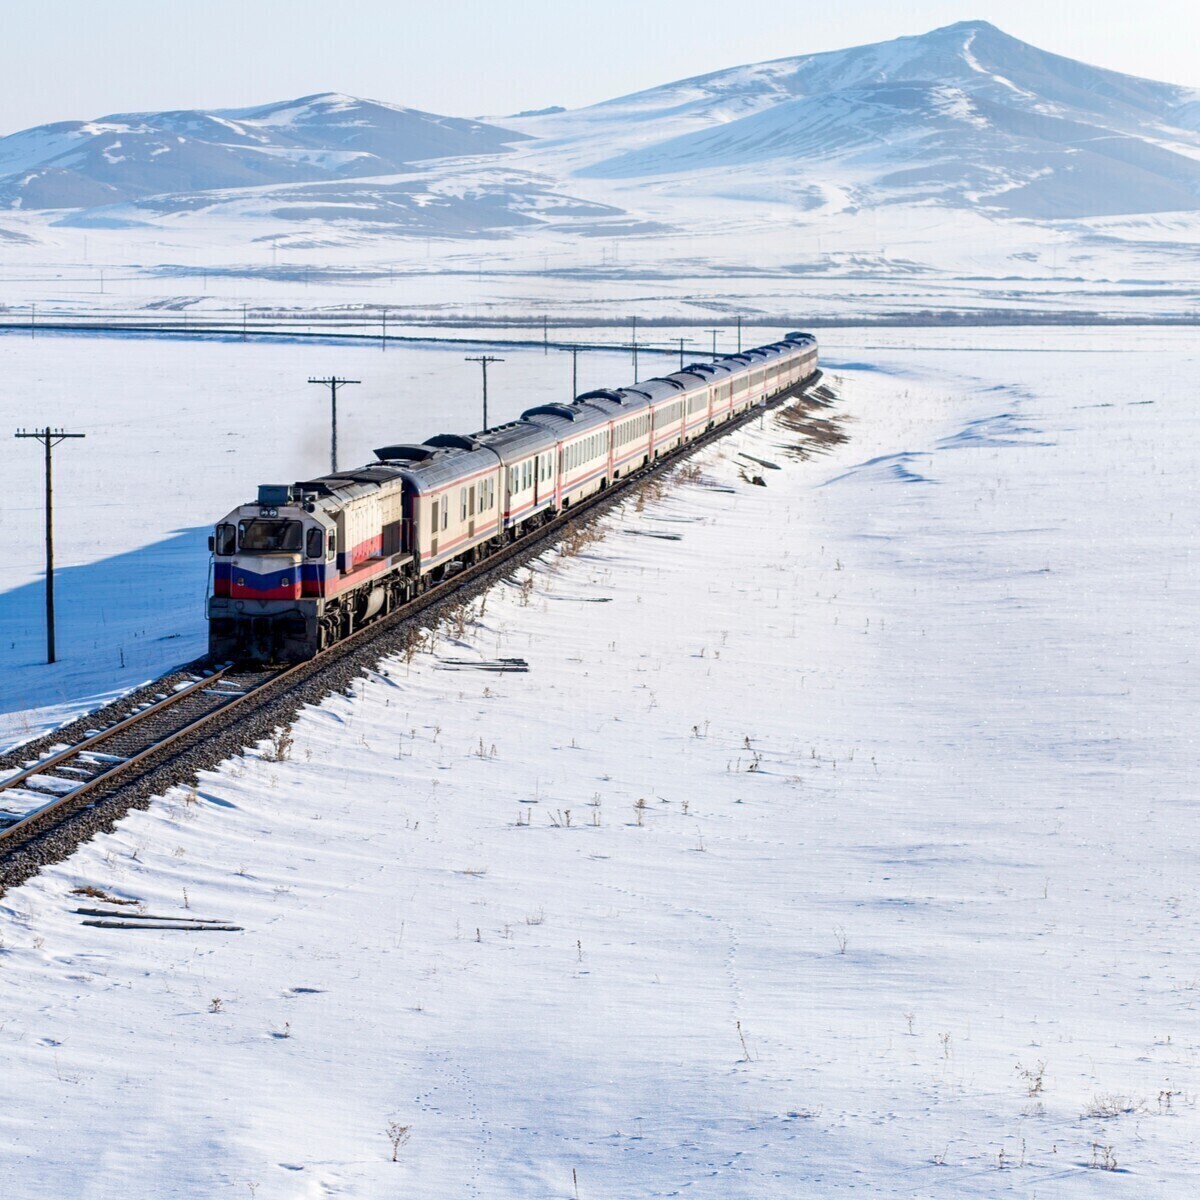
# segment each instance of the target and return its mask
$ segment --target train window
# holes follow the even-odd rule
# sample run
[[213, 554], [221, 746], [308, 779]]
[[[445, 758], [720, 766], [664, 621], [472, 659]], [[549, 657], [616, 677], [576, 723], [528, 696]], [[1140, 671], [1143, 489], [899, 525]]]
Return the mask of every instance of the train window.
[[468, 510], [467, 489], [463, 487], [460, 491], [460, 520], [465, 522], [468, 514]]
[[448, 496], [444, 494], [441, 498], [441, 530], [448, 528]]
[[322, 558], [324, 554], [324, 531], [318, 527], [310, 527], [307, 532], [306, 539], [306, 555], [310, 558]]
[[235, 552], [236, 542], [236, 534], [235, 527], [227, 522], [216, 527], [215, 548], [215, 554], [225, 556], [231, 555]]
[[239, 544], [242, 551], [265, 553], [294, 552], [301, 550], [301, 523], [297, 521], [256, 518], [239, 522]]
[[335, 556], [337, 551], [337, 534], [335, 530], [330, 530], [327, 541], [327, 552], [329, 557]]

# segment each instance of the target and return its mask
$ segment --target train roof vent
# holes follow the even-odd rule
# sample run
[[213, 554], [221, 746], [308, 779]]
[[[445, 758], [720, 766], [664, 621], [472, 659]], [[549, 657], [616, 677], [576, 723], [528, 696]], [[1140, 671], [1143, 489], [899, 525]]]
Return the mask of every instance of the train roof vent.
[[426, 439], [425, 445], [440, 448], [446, 448], [466, 450], [476, 450], [482, 447], [480, 443], [474, 436], [452, 433], [442, 433]]
[[813, 339], [814, 335], [810, 333], [794, 331], [787, 334], [784, 340], [788, 342], [793, 342]]
[[655, 377], [647, 382], [658, 383], [665, 383], [676, 388], [678, 390], [685, 390], [683, 383], [675, 379], [667, 377]]
[[433, 457], [436, 452], [434, 448], [428, 445], [401, 445], [382, 446], [374, 451], [378, 459], [385, 461], [402, 461], [423, 462]]
[[576, 399], [584, 401], [597, 398], [601, 398], [617, 402], [621, 402], [621, 398], [618, 392], [611, 389], [598, 389], [580, 394]]
[[522, 413], [522, 419], [537, 415], [551, 415], [560, 416], [573, 421], [577, 420], [580, 414], [567, 404], [552, 403], [534, 407]]

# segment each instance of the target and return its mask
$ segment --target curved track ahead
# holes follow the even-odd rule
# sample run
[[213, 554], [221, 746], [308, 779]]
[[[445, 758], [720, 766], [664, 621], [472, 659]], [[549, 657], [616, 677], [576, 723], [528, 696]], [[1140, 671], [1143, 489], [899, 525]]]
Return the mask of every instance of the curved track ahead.
[[[308, 685], [316, 682], [320, 695], [346, 685], [329, 667], [346, 664], [351, 678], [367, 665], [356, 652], [378, 644], [376, 658], [394, 652], [395, 646], [384, 645], [388, 635], [422, 615], [431, 614], [481, 583], [486, 586], [512, 566], [535, 556], [557, 541], [566, 528], [607, 508], [647, 480], [661, 474], [700, 449], [757, 418], [764, 409], [754, 408], [570, 509], [541, 526], [302, 663], [276, 669], [244, 670], [229, 664], [195, 665], [171, 691], [158, 693], [130, 710], [128, 699], [91, 714], [97, 726], [82, 739], [15, 770], [0, 780], [0, 822], [15, 801], [31, 808], [0, 828], [0, 893], [36, 873], [42, 865], [60, 860], [99, 829], [110, 828], [126, 810], [236, 753], [264, 737], [315, 695]], [[803, 394], [820, 380], [820, 371], [770, 399], [767, 410]]]

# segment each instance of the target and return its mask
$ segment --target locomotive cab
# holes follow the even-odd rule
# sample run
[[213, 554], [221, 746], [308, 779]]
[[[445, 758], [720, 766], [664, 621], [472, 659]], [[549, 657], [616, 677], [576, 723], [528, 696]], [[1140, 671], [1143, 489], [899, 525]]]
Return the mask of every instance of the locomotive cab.
[[209, 604], [210, 653], [218, 659], [292, 660], [311, 656], [318, 637], [316, 606], [311, 599], [323, 594], [326, 563], [335, 555], [337, 540], [334, 524], [304, 495], [291, 487], [261, 486], [257, 503], [242, 506], [217, 525], [209, 543], [213, 556], [213, 586]]

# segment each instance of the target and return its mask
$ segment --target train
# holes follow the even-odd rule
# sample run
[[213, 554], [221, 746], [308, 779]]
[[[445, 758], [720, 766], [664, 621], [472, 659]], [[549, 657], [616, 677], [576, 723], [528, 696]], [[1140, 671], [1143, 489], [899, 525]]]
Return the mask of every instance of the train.
[[307, 660], [463, 568], [542, 526], [594, 494], [649, 467], [687, 443], [816, 374], [817, 346], [814, 335], [795, 331], [778, 342], [688, 366], [666, 376], [584, 393], [568, 403], [548, 403], [529, 408], [516, 421], [470, 434], [441, 433], [419, 444], [384, 445], [376, 450], [376, 462], [287, 485], [261, 484], [255, 501], [237, 507], [216, 524], [210, 537], [209, 654], [213, 661], [283, 663]]

